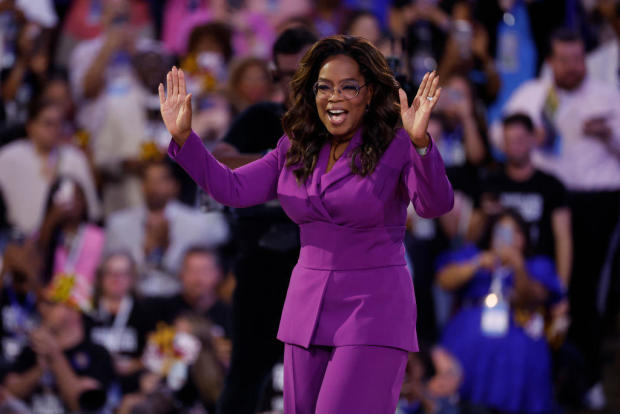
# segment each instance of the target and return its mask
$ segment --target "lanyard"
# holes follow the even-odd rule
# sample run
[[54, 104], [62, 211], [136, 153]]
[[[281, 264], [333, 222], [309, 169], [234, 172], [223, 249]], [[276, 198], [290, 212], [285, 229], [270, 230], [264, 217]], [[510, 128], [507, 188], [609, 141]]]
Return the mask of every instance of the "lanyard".
[[[111, 335], [111, 340], [107, 341], [108, 351], [112, 353], [118, 353], [121, 349], [122, 339], [133, 305], [133, 298], [130, 296], [125, 296], [122, 300], [117, 313], [115, 317], [110, 331]], [[107, 311], [100, 306], [100, 315], [106, 315]]]
[[63, 268], [63, 272], [66, 274], [73, 274], [75, 271], [75, 266], [79, 258], [84, 242], [84, 238], [85, 226], [81, 225], [79, 228], [74, 238], [70, 243]]

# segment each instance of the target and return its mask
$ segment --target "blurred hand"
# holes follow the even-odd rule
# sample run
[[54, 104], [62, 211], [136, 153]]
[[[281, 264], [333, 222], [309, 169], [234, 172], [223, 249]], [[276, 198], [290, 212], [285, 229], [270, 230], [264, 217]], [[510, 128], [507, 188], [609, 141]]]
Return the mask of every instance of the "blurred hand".
[[588, 119], [584, 124], [583, 130], [584, 135], [600, 139], [601, 141], [608, 142], [611, 138], [613, 133], [605, 117], [597, 117]]
[[[410, 138], [417, 147], [425, 147], [430, 144], [427, 135], [427, 130], [431, 113], [438, 101], [441, 93], [441, 88], [438, 88], [439, 78], [434, 71], [430, 73], [426, 73], [423, 79], [411, 106], [408, 105], [407, 95], [403, 89], [399, 89], [399, 94], [401, 110], [401, 116], [404, 129], [408, 132]], [[427, 97], [432, 97], [432, 100], [428, 100]]]
[[228, 367], [230, 366], [230, 363], [232, 351], [232, 345], [230, 340], [226, 338], [222, 337], [213, 337], [215, 351], [217, 359], [223, 366]]
[[521, 268], [524, 264], [524, 259], [523, 255], [517, 248], [510, 246], [503, 246], [498, 249], [497, 255], [498, 253], [499, 258], [503, 264], [515, 269]]
[[181, 147], [189, 136], [191, 132], [192, 109], [191, 106], [191, 94], [186, 94], [186, 84], [183, 71], [173, 67], [172, 71], [168, 72], [166, 94], [164, 91], [164, 86], [160, 83], [159, 88], [160, 108], [163, 120], [166, 127], [177, 144]]
[[48, 328], [42, 326], [33, 330], [30, 334], [30, 344], [35, 353], [47, 360], [57, 357], [61, 351], [60, 347], [55, 337], [51, 333]]
[[480, 267], [489, 270], [493, 270], [495, 267], [497, 261], [497, 257], [493, 252], [489, 251], [483, 251], [478, 255], [477, 260], [479, 264]]

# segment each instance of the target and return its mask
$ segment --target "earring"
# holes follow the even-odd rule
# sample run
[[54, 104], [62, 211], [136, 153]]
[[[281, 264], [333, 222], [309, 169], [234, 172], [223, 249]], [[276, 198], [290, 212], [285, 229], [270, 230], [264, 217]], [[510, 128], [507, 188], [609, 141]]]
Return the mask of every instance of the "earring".
[[365, 110], [365, 112], [368, 112], [369, 110], [369, 104], [367, 104]]

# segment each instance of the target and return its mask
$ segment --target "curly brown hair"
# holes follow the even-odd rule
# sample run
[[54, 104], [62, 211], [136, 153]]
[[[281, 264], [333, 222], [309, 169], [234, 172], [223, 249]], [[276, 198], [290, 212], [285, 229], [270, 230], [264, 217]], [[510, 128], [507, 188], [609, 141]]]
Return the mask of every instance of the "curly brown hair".
[[314, 95], [312, 88], [325, 61], [334, 55], [346, 55], [355, 60], [366, 82], [371, 85], [373, 92], [371, 101], [362, 121], [362, 144], [352, 151], [351, 168], [354, 174], [365, 176], [373, 172], [379, 160], [393, 139], [395, 130], [400, 119], [400, 106], [397, 99], [399, 86], [382, 54], [368, 41], [360, 37], [344, 35], [338, 35], [320, 39], [303, 57], [291, 82], [291, 87], [294, 98], [292, 105], [283, 118], [282, 122], [284, 130], [292, 143], [287, 153], [287, 166], [297, 166], [294, 173], [299, 183], [303, 183], [312, 173], [316, 165], [320, 149], [332, 137], [319, 118]]

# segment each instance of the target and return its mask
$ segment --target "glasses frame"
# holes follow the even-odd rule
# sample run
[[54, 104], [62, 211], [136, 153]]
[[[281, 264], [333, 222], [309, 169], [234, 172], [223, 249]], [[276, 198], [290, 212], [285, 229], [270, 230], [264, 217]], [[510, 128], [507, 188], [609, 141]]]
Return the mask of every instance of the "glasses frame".
[[[353, 99], [359, 96], [361, 89], [369, 84], [369, 82], [367, 82], [362, 85], [358, 87], [357, 88], [356, 93], [353, 97], [349, 98], [345, 98], [345, 97], [342, 90], [340, 86], [331, 88], [331, 92], [328, 97], [331, 98], [334, 94], [335, 92], [339, 92], [338, 93], [343, 100], [348, 101]], [[317, 96], [318, 98], [318, 85], [320, 81], [318, 81], [313, 85], [312, 90], [316, 98]]]

